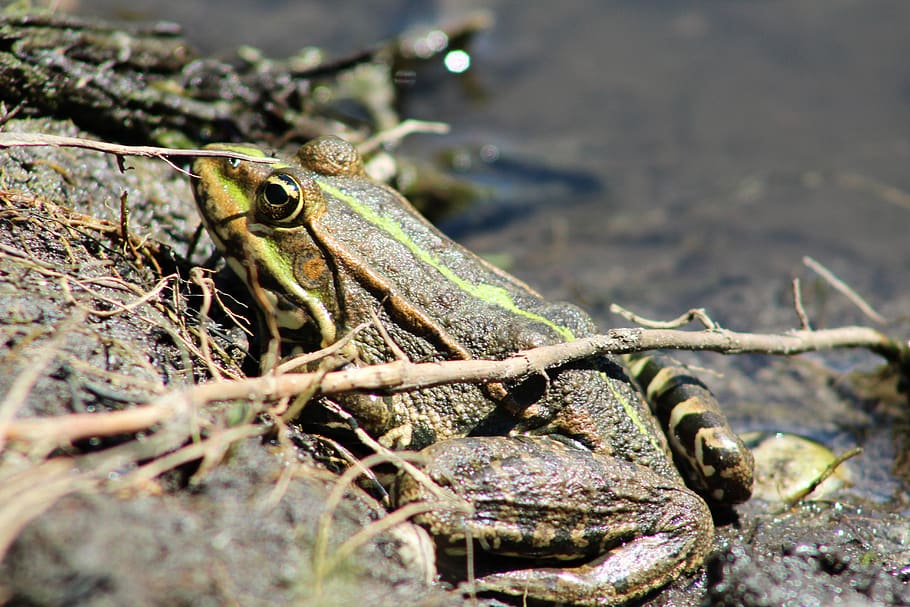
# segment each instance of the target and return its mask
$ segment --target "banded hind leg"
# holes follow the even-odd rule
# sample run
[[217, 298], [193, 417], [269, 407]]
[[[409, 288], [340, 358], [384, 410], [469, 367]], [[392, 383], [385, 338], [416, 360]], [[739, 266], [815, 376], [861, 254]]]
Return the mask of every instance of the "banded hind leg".
[[632, 376], [642, 389], [653, 412], [661, 424], [676, 459], [689, 484], [706, 498], [717, 503], [733, 504], [747, 501], [752, 493], [754, 461], [750, 451], [729, 425], [714, 396], [708, 388], [684, 366], [671, 362], [667, 356], [653, 353], [642, 353], [624, 356]]

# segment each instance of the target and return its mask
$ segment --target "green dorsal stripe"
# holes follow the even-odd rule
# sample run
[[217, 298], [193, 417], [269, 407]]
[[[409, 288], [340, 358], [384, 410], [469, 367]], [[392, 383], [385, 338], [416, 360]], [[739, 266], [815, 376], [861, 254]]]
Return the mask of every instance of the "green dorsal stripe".
[[[493, 285], [474, 283], [459, 276], [435, 255], [422, 248], [411, 238], [397, 221], [388, 215], [379, 213], [374, 209], [335, 187], [317, 179], [317, 184], [324, 192], [345, 202], [359, 215], [388, 234], [412, 252], [420, 261], [433, 267], [444, 277], [459, 288], [473, 297], [492, 305], [497, 306], [509, 312], [543, 324], [557, 332], [566, 341], [573, 341], [576, 337], [571, 330], [535, 313], [519, 307], [506, 289]], [[662, 448], [649, 433], [639, 416], [634, 406], [614, 387], [612, 382], [605, 374], [600, 373], [615, 397], [622, 405], [628, 416], [643, 435], [648, 437], [656, 449]]]
[[575, 336], [571, 330], [555, 323], [547, 318], [518, 306], [506, 289], [498, 286], [471, 282], [458, 275], [435, 255], [422, 248], [408, 235], [397, 221], [388, 215], [379, 213], [372, 208], [333, 186], [318, 180], [319, 187], [328, 194], [346, 202], [351, 208], [363, 218], [387, 233], [413, 253], [420, 261], [433, 267], [444, 277], [460, 289], [473, 297], [489, 304], [497, 306], [509, 312], [543, 324], [557, 332], [562, 338], [568, 341], [574, 340]]

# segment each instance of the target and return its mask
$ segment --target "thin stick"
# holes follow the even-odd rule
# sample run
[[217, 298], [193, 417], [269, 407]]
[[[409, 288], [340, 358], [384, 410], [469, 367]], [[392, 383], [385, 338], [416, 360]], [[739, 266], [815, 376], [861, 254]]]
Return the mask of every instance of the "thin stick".
[[59, 459], [52, 459], [27, 469], [29, 484], [17, 491], [15, 496], [3, 500], [0, 504], [0, 560], [4, 557], [10, 547], [25, 526], [53, 506], [60, 498], [81, 488], [87, 490], [97, 485], [97, 478], [88, 473], [77, 473], [72, 462]]
[[[364, 545], [379, 534], [405, 522], [409, 519], [420, 514], [436, 511], [446, 507], [436, 502], [415, 502], [406, 505], [368, 524], [347, 539], [329, 556], [325, 557], [317, 575], [325, 577], [352, 555], [355, 550]], [[457, 508], [449, 506], [452, 510], [457, 510]]]
[[358, 150], [361, 154], [367, 154], [374, 151], [386, 142], [398, 141], [411, 134], [418, 133], [447, 134], [450, 130], [448, 123], [427, 121], [415, 119], [406, 119], [395, 126], [384, 131], [378, 133], [357, 146]]
[[206, 326], [209, 321], [209, 313], [215, 288], [214, 282], [205, 271], [197, 267], [190, 270], [190, 281], [201, 289], [203, 300], [199, 308], [198, 332], [199, 348], [203, 355], [203, 359], [212, 377], [219, 381], [224, 379], [217, 366], [212, 359], [209, 335]]
[[353, 339], [358, 333], [370, 325], [368, 321], [357, 326], [332, 344], [317, 351], [295, 356], [283, 362], [275, 368], [275, 373], [279, 375], [292, 372], [296, 369], [302, 368], [310, 363], [341, 352]]
[[792, 282], [792, 289], [793, 293], [794, 307], [800, 323], [800, 328], [803, 330], [811, 330], [812, 328], [808, 316], [805, 311], [802, 300], [801, 291], [801, 287], [799, 278], [794, 278]]
[[881, 315], [854, 290], [819, 262], [808, 256], [804, 256], [802, 260], [804, 264], [825, 279], [829, 284], [848, 298], [867, 316], [879, 324], [886, 324], [887, 320]]
[[39, 147], [43, 146], [66, 147], [73, 147], [120, 155], [158, 158], [165, 160], [169, 157], [220, 157], [235, 158], [249, 162], [266, 164], [278, 162], [277, 158], [250, 155], [224, 150], [202, 149], [182, 149], [151, 146], [130, 146], [82, 138], [36, 133], [2, 132], [0, 136], [0, 148], [17, 147]]
[[324, 406], [346, 422], [361, 442], [377, 454], [382, 456], [389, 462], [406, 472], [432, 492], [441, 501], [451, 500], [451, 495], [447, 493], [434, 482], [423, 471], [412, 464], [398, 453], [380, 443], [359, 426], [354, 418], [337, 404], [327, 398]]
[[667, 321], [660, 321], [646, 318], [635, 313], [615, 303], [610, 306], [611, 312], [620, 316], [633, 323], [652, 329], [675, 329], [690, 323], [694, 320], [698, 320], [706, 330], [715, 330], [720, 328], [718, 324], [711, 319], [704, 308], [695, 308], [690, 310], [674, 319]]
[[786, 502], [788, 506], [792, 506], [807, 497], [825, 481], [835, 473], [839, 466], [848, 460], [863, 453], [862, 447], [856, 447], [836, 457], [808, 486], [807, 486], [789, 498]]
[[370, 317], [375, 327], [380, 334], [386, 344], [397, 360], [407, 361], [410, 360], [407, 355], [391, 337], [385, 327], [378, 315], [375, 309], [371, 307], [369, 310]]

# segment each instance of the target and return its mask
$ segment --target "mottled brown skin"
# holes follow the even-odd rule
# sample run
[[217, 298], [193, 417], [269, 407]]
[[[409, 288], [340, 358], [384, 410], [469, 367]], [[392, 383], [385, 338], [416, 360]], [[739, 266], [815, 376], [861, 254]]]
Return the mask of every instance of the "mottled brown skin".
[[[364, 428], [392, 448], [423, 449], [429, 475], [475, 505], [475, 513], [467, 518], [440, 511], [419, 519], [445, 544], [463, 541], [466, 527], [485, 551], [553, 560], [555, 564], [495, 573], [477, 580], [479, 589], [585, 605], [609, 605], [634, 599], [699, 566], [712, 543], [713, 527], [706, 503], [684, 486], [657, 422], [616, 359], [601, 357], [553, 369], [520, 382], [486, 387], [464, 384], [435, 387], [399, 395], [358, 395], [341, 402]], [[194, 166], [196, 197], [207, 228], [235, 270], [255, 292], [266, 293], [262, 314], [273, 316], [281, 330], [283, 346], [310, 350], [332, 343], [377, 315], [395, 344], [414, 361], [503, 357], [520, 350], [594, 334], [594, 323], [574, 305], [549, 303], [523, 283], [493, 267], [444, 236], [415, 212], [397, 192], [366, 179], [354, 149], [338, 139], [322, 138], [305, 145], [295, 160], [270, 166], [220, 159], [199, 159]], [[355, 336], [356, 365], [392, 361], [396, 354], [373, 325]], [[400, 504], [429, 498], [413, 478], [401, 476], [395, 493]]]
[[[545, 437], [471, 437], [444, 441], [425, 449], [426, 471], [440, 486], [449, 487], [475, 507], [471, 517], [443, 507], [415, 518], [436, 537], [444, 538], [450, 551], [463, 550], [466, 531], [488, 553], [552, 560], [549, 566], [498, 573], [479, 578], [477, 588], [585, 605], [612, 605], [630, 600], [655, 587], [655, 578], [666, 582], [699, 565], [710, 546], [703, 540], [714, 532], [706, 503], [679, 484], [629, 462]], [[403, 474], [397, 481], [395, 499], [399, 504], [434, 499], [430, 491], [411, 477]]]

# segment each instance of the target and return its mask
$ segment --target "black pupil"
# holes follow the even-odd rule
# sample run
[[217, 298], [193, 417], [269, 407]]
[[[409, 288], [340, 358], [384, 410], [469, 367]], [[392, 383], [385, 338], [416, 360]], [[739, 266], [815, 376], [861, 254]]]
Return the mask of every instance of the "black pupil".
[[264, 192], [264, 197], [269, 204], [273, 206], [283, 206], [288, 202], [289, 198], [287, 186], [272, 182], [267, 185]]

